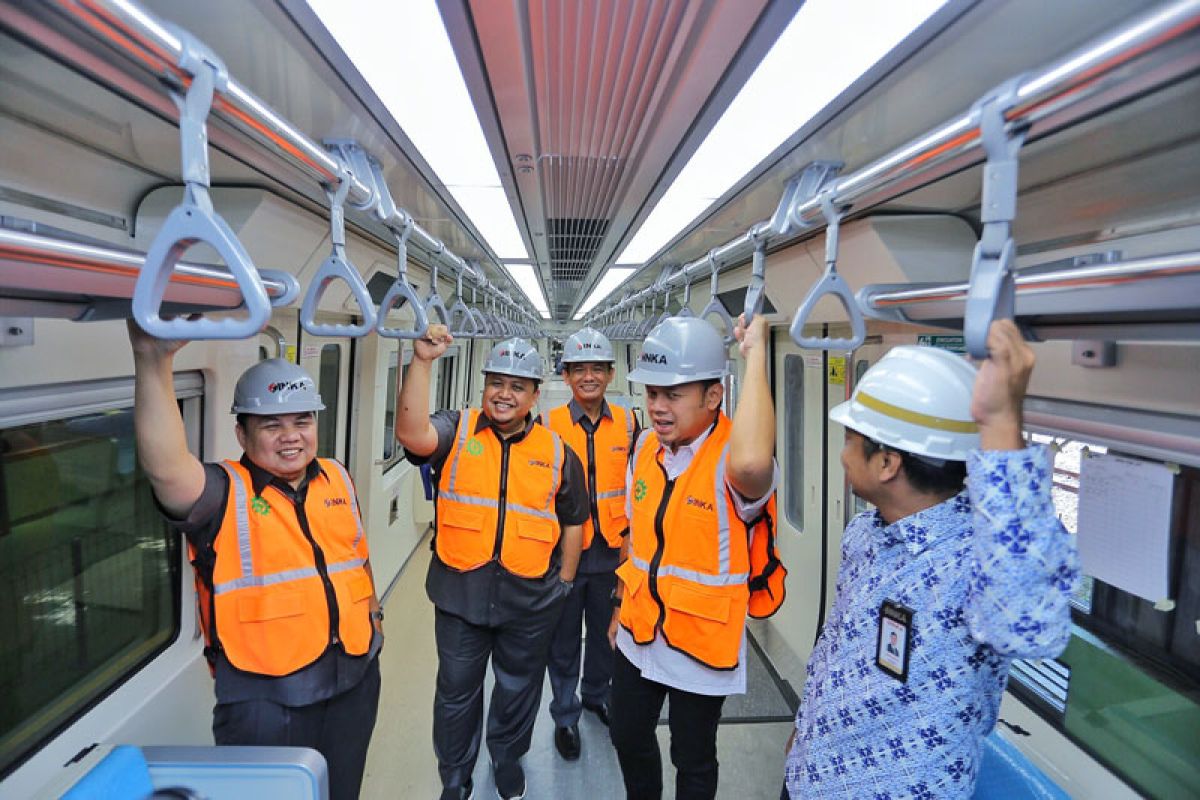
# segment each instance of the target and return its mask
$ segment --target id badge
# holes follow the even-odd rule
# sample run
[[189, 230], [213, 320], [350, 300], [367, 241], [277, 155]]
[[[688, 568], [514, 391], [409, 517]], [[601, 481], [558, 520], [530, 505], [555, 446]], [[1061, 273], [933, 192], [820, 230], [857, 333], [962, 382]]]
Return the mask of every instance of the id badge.
[[878, 667], [890, 676], [902, 682], [906, 682], [908, 678], [913, 610], [886, 599], [880, 607], [876, 662]]

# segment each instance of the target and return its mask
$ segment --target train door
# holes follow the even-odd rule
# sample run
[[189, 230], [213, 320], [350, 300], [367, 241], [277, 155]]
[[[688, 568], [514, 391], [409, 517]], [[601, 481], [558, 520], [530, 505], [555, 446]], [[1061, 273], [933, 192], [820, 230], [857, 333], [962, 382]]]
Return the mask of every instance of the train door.
[[781, 470], [778, 504], [779, 544], [782, 558], [789, 571], [787, 600], [773, 619], [773, 629], [787, 642], [788, 648], [799, 660], [801, 665], [807, 661], [819, 630], [818, 619], [827, 578], [824, 570], [826, 543], [822, 516], [823, 452], [822, 378], [823, 360], [821, 354], [800, 349], [791, 341], [786, 329], [774, 329], [774, 372], [775, 376], [777, 436], [776, 456]]
[[826, 354], [816, 353], [808, 357], [815, 359], [824, 357], [825, 406], [821, 413], [825, 423], [827, 480], [825, 486], [827, 509], [827, 531], [828, 543], [825, 562], [827, 578], [825, 583], [824, 604], [821, 619], [832, 604], [836, 593], [836, 577], [840, 564], [841, 540], [846, 526], [855, 515], [869, 508], [869, 504], [852, 492], [841, 462], [841, 452], [846, 438], [843, 426], [828, 422], [828, 411], [849, 398], [858, 380], [886, 351], [878, 337], [869, 337], [866, 343], [852, 352], [832, 351]]

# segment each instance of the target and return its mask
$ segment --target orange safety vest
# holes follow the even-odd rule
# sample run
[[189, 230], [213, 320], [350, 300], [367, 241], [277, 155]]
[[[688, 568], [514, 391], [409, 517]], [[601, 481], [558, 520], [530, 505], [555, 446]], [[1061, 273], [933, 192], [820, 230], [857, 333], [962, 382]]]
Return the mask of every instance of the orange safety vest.
[[[229, 494], [222, 523], [214, 541], [215, 558], [212, 567], [210, 587], [197, 571], [196, 581], [201, 603], [201, 615], [209, 652], [220, 648], [233, 666], [242, 671], [269, 676], [288, 675], [316, 661], [330, 645], [340, 642], [349, 655], [368, 653], [373, 631], [368, 610], [375, 591], [365, 565], [369, 554], [352, 482], [343, 465], [332, 459], [318, 459], [323, 472], [308, 483], [304, 510], [312, 540], [305, 535], [293, 502], [277, 488], [269, 485], [260, 496], [254, 498], [250, 471], [239, 462], [227, 461], [220, 464], [229, 474]], [[314, 545], [323, 555], [324, 565], [316, 563]], [[337, 624], [335, 631], [329, 612], [336, 606]]]
[[589, 435], [582, 426], [573, 422], [569, 404], [552, 409], [548, 414], [547, 426], [561, 437], [580, 459], [585, 467], [590, 505], [593, 510], [583, 528], [583, 550], [591, 546], [597, 520], [601, 534], [609, 547], [619, 548], [628, 525], [626, 514], [626, 475], [634, 428], [633, 416], [627, 409], [609, 404], [612, 419], [602, 416], [595, 432]]
[[616, 571], [625, 588], [619, 621], [638, 644], [650, 644], [659, 631], [670, 646], [717, 670], [736, 668], [747, 613], [756, 618], [772, 615], [783, 602], [785, 573], [775, 543], [775, 499], [773, 495], [758, 518], [748, 525], [740, 520], [725, 480], [731, 422], [723, 413], [686, 470], [672, 482], [666, 479], [657, 436], [650, 430], [639, 439], [633, 459], [633, 513], [630, 556]]
[[561, 438], [547, 428], [536, 424], [518, 441], [501, 439], [489, 424], [476, 432], [481, 410], [471, 409], [461, 413], [453, 445], [442, 468], [438, 486], [435, 550], [441, 562], [458, 571], [471, 571], [495, 559], [509, 572], [528, 579], [545, 576], [561, 532], [556, 512], [555, 497], [560, 487], [565, 451]]

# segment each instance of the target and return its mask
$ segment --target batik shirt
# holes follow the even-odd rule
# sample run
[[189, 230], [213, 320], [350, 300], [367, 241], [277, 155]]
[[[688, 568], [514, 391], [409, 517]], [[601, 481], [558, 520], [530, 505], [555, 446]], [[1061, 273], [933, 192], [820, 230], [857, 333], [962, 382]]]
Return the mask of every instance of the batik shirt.
[[[1069, 598], [1079, 573], [1075, 541], [1057, 521], [1051, 497], [1052, 455], [1043, 447], [1017, 451], [975, 451], [969, 456], [967, 490], [944, 502], [888, 525], [875, 510], [859, 514], [845, 530], [835, 601], [807, 667], [804, 695], [796, 720], [795, 742], [786, 760], [786, 783], [792, 798], [844, 798], [886, 800], [970, 798], [981, 758], [982, 739], [993, 729], [1012, 658], [1053, 657], [1062, 651], [1070, 636]], [[887, 600], [913, 610], [907, 680], [901, 682], [876, 664], [881, 605]]]

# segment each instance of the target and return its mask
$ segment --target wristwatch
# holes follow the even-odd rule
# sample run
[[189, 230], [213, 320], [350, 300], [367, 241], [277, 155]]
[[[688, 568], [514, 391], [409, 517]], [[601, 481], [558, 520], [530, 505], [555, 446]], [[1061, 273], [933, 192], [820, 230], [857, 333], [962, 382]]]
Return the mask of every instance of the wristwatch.
[[610, 594], [610, 603], [611, 607], [615, 609], [621, 607], [622, 603], [622, 597], [617, 594], [617, 590], [614, 588]]
[[372, 611], [370, 613], [370, 619], [375, 620], [382, 622], [384, 618], [384, 614], [381, 608], [380, 610]]

